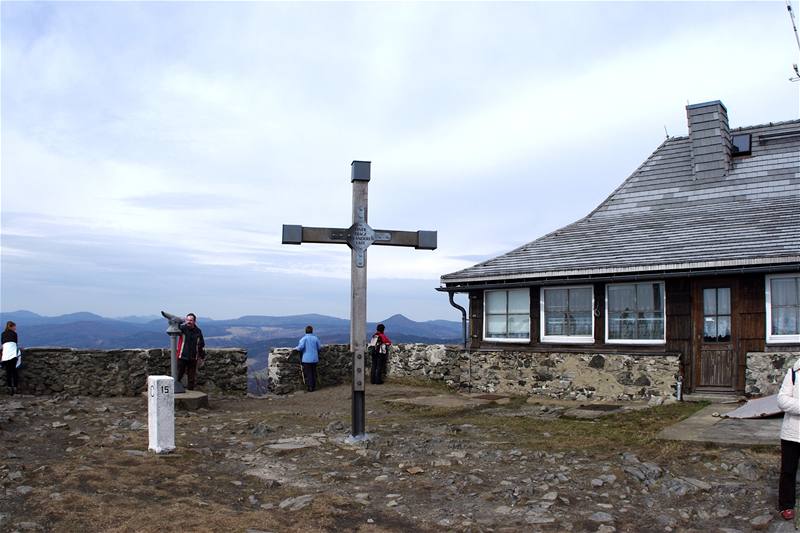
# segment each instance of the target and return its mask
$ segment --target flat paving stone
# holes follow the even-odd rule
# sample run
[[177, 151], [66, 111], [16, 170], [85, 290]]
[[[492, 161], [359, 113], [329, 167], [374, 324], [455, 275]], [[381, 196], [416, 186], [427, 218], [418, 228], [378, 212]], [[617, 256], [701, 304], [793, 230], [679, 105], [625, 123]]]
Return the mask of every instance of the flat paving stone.
[[780, 445], [780, 429], [783, 417], [755, 419], [740, 419], [724, 418], [725, 414], [740, 407], [740, 404], [711, 404], [688, 418], [659, 432], [657, 438], [667, 440], [706, 442], [724, 445], [744, 446], [767, 445]]

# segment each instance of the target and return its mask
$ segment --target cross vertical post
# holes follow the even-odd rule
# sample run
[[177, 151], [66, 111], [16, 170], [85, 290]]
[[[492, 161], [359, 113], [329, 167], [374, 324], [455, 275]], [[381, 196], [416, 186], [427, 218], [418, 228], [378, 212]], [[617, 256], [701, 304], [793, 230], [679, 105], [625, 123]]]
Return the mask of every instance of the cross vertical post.
[[[365, 362], [367, 287], [367, 247], [351, 246], [351, 291], [350, 348], [353, 353], [353, 374], [351, 412], [351, 428], [353, 438], [365, 434]], [[369, 163], [353, 161], [351, 169], [352, 197], [352, 229], [360, 223], [367, 224], [368, 208], [368, 186], [370, 178], [370, 168]]]
[[352, 367], [353, 371], [351, 416], [352, 420], [352, 438], [363, 438], [365, 434], [365, 364], [367, 288], [367, 248], [371, 245], [403, 246], [421, 249], [433, 250], [437, 248], [437, 231], [406, 231], [374, 230], [367, 224], [368, 206], [368, 186], [371, 170], [369, 161], [353, 161], [351, 165], [352, 200], [352, 225], [348, 228], [330, 228], [308, 227], [296, 225], [282, 225], [282, 244], [320, 243], [347, 244], [351, 249], [351, 296], [350, 319], [350, 350], [352, 354]]

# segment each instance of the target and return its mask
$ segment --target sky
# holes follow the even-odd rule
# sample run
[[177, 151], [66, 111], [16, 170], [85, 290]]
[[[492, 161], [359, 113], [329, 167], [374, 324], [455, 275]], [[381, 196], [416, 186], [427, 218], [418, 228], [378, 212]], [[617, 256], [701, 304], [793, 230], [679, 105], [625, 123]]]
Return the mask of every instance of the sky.
[[345, 245], [281, 245], [282, 224], [346, 228], [351, 222], [350, 162], [372, 161], [368, 224], [377, 229], [438, 231], [438, 250], [371, 246], [368, 252], [368, 320], [380, 320], [399, 312], [415, 320], [462, 318], [439, 287], [439, 277], [508, 251], [585, 216], [627, 178], [669, 136], [687, 135], [685, 105], [721, 99], [733, 128], [800, 118], [800, 83], [789, 80], [800, 57], [785, 2], [618, 2], [410, 3], [0, 2], [0, 303], [3, 312], [25, 309], [49, 316], [86, 310], [110, 317], [194, 312], [211, 318], [312, 313], [349, 317], [350, 252]]

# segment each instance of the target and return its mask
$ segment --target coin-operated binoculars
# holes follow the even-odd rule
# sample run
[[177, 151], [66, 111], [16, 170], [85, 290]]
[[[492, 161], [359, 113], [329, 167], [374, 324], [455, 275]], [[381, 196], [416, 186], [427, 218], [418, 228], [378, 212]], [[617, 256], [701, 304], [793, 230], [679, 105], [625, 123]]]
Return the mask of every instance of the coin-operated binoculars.
[[166, 332], [170, 338], [170, 351], [171, 355], [170, 359], [171, 371], [171, 376], [174, 381], [174, 393], [184, 393], [185, 389], [183, 385], [177, 378], [177, 342], [178, 336], [182, 334], [179, 326], [185, 321], [183, 317], [178, 316], [162, 311], [161, 312], [162, 316], [168, 320], [168, 326]]

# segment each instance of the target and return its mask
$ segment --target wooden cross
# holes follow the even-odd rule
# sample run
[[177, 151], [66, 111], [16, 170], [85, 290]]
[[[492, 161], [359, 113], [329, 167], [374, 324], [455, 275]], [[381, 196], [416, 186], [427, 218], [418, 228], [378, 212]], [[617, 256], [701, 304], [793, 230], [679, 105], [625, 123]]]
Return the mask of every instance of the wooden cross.
[[351, 249], [351, 301], [350, 324], [350, 349], [353, 354], [352, 408], [352, 437], [363, 437], [365, 433], [365, 371], [367, 260], [367, 248], [372, 244], [388, 246], [402, 246], [433, 250], [437, 248], [437, 231], [398, 231], [373, 229], [368, 224], [368, 183], [370, 179], [370, 161], [353, 161], [351, 165], [352, 201], [352, 225], [348, 228], [329, 228], [307, 227], [296, 225], [283, 225], [282, 244], [321, 243], [347, 244]]

